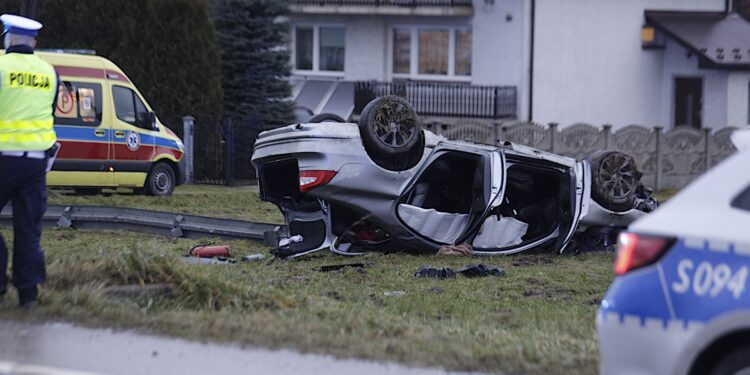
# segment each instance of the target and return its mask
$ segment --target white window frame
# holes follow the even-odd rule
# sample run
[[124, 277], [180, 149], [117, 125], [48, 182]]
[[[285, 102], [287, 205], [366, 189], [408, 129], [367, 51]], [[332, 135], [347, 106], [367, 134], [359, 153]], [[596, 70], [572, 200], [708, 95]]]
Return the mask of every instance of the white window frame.
[[[473, 28], [469, 26], [424, 25], [391, 25], [388, 34], [388, 72], [391, 78], [400, 79], [425, 80], [436, 81], [471, 82], [473, 75], [455, 75], [456, 55], [456, 31], [471, 31], [473, 40]], [[419, 32], [425, 30], [448, 30], [449, 34], [448, 55], [448, 75], [424, 74], [419, 74]], [[394, 34], [396, 29], [401, 30], [409, 30], [411, 35], [410, 58], [410, 73], [395, 73], [393, 64], [394, 52]], [[472, 47], [472, 69], [474, 64], [474, 56]]]
[[[308, 76], [312, 75], [316, 76], [335, 77], [344, 77], [346, 69], [346, 58], [344, 58], [344, 71], [332, 71], [320, 70], [320, 27], [334, 27], [344, 29], [345, 41], [346, 39], [346, 28], [344, 24], [314, 23], [300, 23], [292, 25], [291, 46], [291, 51], [292, 75]], [[313, 28], [313, 54], [312, 58], [313, 65], [312, 70], [305, 70], [297, 69], [296, 64], [296, 36], [298, 28]], [[346, 55], [346, 42], [344, 47]]]

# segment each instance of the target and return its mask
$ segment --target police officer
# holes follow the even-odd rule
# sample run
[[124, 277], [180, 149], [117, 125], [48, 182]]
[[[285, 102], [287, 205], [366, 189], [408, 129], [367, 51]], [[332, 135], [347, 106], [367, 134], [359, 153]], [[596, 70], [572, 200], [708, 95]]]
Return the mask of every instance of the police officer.
[[[34, 54], [35, 38], [42, 25], [36, 21], [15, 15], [3, 14], [0, 18], [4, 26], [4, 45], [7, 53], [0, 57], [0, 207], [12, 202], [14, 227], [12, 282], [18, 292], [20, 307], [30, 308], [36, 303], [38, 292], [37, 286], [46, 279], [44, 256], [40, 246], [42, 227], [42, 217], [46, 209], [46, 172], [51, 150], [57, 141], [53, 126], [53, 113], [58, 81], [54, 68]], [[8, 251], [4, 240], [0, 235], [0, 294], [6, 294], [8, 281], [7, 277]]]

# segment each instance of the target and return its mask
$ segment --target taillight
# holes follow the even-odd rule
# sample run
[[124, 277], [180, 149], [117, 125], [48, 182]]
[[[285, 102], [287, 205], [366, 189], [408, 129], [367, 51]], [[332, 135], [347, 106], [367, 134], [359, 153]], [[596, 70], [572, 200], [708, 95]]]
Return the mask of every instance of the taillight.
[[336, 171], [322, 170], [305, 170], [299, 172], [299, 190], [303, 193], [308, 191], [315, 187], [327, 184], [336, 174]]
[[622, 275], [633, 270], [656, 262], [666, 251], [674, 243], [673, 239], [660, 237], [638, 235], [633, 233], [622, 232], [619, 236], [618, 243], [617, 258], [614, 269], [616, 275]]

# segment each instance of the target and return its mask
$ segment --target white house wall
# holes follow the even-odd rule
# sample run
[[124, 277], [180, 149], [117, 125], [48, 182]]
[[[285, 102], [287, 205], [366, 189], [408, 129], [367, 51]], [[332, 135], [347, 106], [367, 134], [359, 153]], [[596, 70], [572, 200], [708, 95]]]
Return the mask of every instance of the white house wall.
[[750, 125], [750, 72], [730, 72], [728, 77], [727, 92], [727, 123], [731, 126], [739, 127], [741, 126]]
[[[533, 120], [537, 122], [559, 122], [564, 125], [576, 122], [587, 122], [599, 125], [609, 123], [617, 127], [633, 124], [655, 125], [660, 122], [665, 126], [663, 92], [663, 52], [641, 49], [640, 30], [644, 23], [644, 10], [723, 11], [725, 0], [579, 0], [575, 1], [537, 0], [534, 57]], [[706, 120], [719, 121], [712, 117]]]
[[529, 37], [530, 29], [529, 16], [530, 2], [522, 0], [502, 0], [489, 4], [484, 0], [474, 0], [474, 6], [475, 14], [473, 20], [473, 42], [472, 83], [478, 85], [517, 86], [518, 118], [524, 118], [528, 112], [529, 53], [530, 49]]

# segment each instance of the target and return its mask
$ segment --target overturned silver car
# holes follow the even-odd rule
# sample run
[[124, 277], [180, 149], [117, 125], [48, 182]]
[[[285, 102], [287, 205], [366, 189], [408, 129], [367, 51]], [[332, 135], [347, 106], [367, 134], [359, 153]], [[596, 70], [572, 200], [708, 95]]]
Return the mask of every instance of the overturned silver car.
[[282, 240], [275, 254], [280, 257], [295, 257], [326, 248], [339, 254], [352, 255], [368, 251], [403, 251], [436, 252], [442, 245], [471, 244], [476, 255], [509, 254], [542, 247], [562, 252], [578, 230], [601, 227], [624, 227], [655, 206], [639, 183], [640, 175], [632, 157], [616, 151], [599, 151], [580, 161], [508, 142], [496, 147], [449, 140], [422, 129], [417, 115], [403, 98], [390, 96], [375, 99], [364, 108], [358, 124], [336, 122], [334, 118], [322, 118], [320, 123], [295, 124], [261, 133], [256, 141], [252, 158], [259, 179], [261, 199], [277, 204], [284, 214], [290, 237]]

